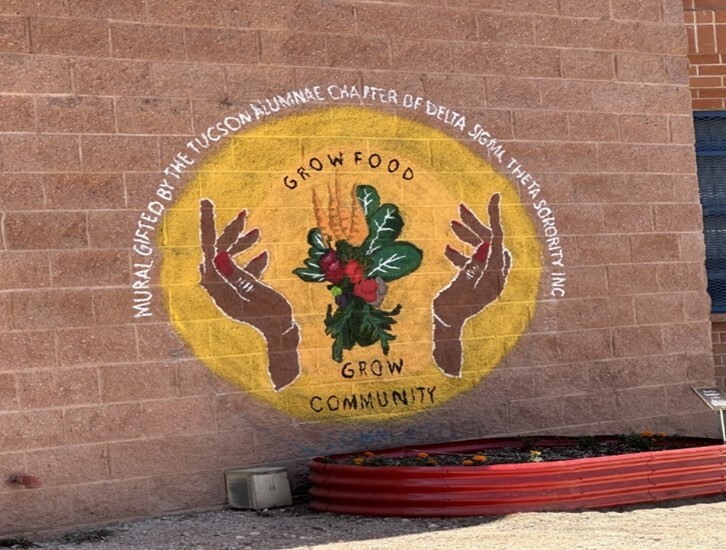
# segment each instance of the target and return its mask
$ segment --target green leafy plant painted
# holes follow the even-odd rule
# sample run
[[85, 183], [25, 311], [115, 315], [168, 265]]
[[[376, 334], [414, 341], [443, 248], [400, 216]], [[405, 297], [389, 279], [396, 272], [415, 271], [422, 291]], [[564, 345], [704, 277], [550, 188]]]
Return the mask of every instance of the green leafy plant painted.
[[375, 188], [369, 185], [357, 185], [353, 189], [349, 207], [341, 198], [339, 182], [329, 188], [330, 196], [326, 210], [314, 189], [313, 200], [317, 226], [308, 232], [307, 240], [311, 247], [303, 266], [292, 271], [303, 281], [327, 284], [336, 305], [328, 304], [325, 320], [325, 332], [333, 339], [332, 356], [336, 362], [342, 362], [344, 350], [351, 350], [356, 345], [364, 347], [379, 343], [384, 354], [388, 354], [391, 341], [395, 339], [392, 328], [402, 308], [400, 304], [389, 310], [381, 308], [390, 283], [415, 271], [421, 264], [423, 252], [411, 243], [398, 240], [405, 224], [397, 206], [389, 203], [382, 204]]

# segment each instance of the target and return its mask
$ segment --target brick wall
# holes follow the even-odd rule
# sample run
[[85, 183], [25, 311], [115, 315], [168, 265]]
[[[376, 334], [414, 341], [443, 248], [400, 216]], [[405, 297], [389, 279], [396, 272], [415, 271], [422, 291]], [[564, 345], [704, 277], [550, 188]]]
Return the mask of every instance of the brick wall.
[[[685, 18], [689, 41], [689, 71], [693, 110], [726, 110], [726, 87], [724, 83], [726, 68], [723, 57], [726, 53], [726, 2], [711, 0], [684, 0]], [[716, 380], [720, 386], [726, 387], [726, 334], [723, 334], [725, 317], [719, 314], [713, 314], [713, 344]]]
[[720, 315], [714, 315], [715, 320], [712, 325], [712, 336], [715, 368], [716, 382], [722, 387], [726, 387], [726, 324]]
[[694, 110], [718, 110], [726, 108], [726, 89], [724, 85], [724, 78], [726, 74], [726, 68], [722, 63], [722, 56], [726, 51], [726, 6], [723, 2], [702, 0], [684, 0], [685, 18], [689, 39], [690, 82], [692, 91], [692, 101]]
[[[43, 481], [36, 490], [0, 483], [0, 533], [29, 532], [223, 505], [222, 470], [234, 466], [285, 465], [301, 488], [307, 458], [324, 453], [490, 435], [551, 433], [574, 434], [647, 430], [712, 435], [716, 426], [689, 386], [714, 382], [688, 83], [686, 34], [680, 0], [526, 0], [334, 1], [49, 0], [0, 3], [0, 211], [2, 219], [0, 262], [0, 478], [23, 471]], [[555, 213], [567, 262], [567, 295], [550, 297], [546, 268], [535, 308], [520, 308], [524, 335], [494, 371], [448, 402], [409, 417], [356, 422], [300, 420], [211, 372], [173, 328], [161, 299], [151, 303], [153, 317], [133, 317], [133, 237], [141, 213], [158, 191], [163, 171], [193, 136], [261, 98], [319, 84], [389, 87], [429, 99], [478, 120], [533, 174]], [[379, 104], [376, 111], [417, 120], [486, 156], [458, 130], [434, 117]], [[533, 221], [538, 219], [531, 200], [522, 192], [522, 202]], [[176, 185], [188, 189], [197, 174], [190, 170]], [[162, 294], [157, 271], [150, 282], [158, 297]]]

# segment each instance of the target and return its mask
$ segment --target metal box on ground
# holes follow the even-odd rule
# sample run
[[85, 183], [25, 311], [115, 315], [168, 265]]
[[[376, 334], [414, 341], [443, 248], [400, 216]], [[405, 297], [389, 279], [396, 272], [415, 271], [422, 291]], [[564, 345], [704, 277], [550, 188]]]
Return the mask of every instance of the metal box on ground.
[[292, 505], [292, 500], [290, 487], [285, 468], [279, 467], [256, 467], [258, 468], [234, 469], [225, 471], [225, 478], [227, 498], [230, 507], [236, 509], [262, 509]]

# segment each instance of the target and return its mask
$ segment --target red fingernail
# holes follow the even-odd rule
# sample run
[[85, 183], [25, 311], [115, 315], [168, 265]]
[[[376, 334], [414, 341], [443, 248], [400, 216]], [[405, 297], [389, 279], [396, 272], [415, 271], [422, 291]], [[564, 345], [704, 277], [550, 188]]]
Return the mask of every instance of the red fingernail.
[[459, 206], [459, 208], [465, 212], [470, 214], [471, 212], [462, 202]]
[[257, 228], [252, 229], [247, 235], [248, 238], [252, 238], [256, 239], [257, 238], [259, 234], [259, 229]]
[[259, 260], [264, 257], [267, 253], [267, 251], [264, 251], [258, 255], [251, 260], [251, 262], [253, 262]]
[[456, 220], [452, 220], [451, 223], [452, 226], [461, 227], [463, 227], [463, 224]]
[[233, 275], [233, 271], [232, 261], [230, 255], [226, 252], [221, 252], [216, 255], [213, 261], [216, 268], [222, 275], [229, 276]]
[[238, 213], [237, 218], [240, 219], [246, 216], [247, 215], [247, 211], [246, 210], [242, 210]]
[[490, 246], [490, 242], [483, 242], [477, 249], [474, 255], [474, 259], [480, 262], [485, 261], [488, 256]]

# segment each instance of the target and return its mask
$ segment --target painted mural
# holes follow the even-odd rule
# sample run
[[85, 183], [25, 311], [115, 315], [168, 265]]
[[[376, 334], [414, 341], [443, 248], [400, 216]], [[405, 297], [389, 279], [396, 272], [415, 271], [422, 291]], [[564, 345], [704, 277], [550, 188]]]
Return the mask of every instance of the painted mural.
[[231, 136], [203, 161], [165, 209], [156, 244], [162, 256], [160, 275], [166, 309], [177, 332], [209, 369], [291, 416], [308, 419], [388, 419], [430, 409], [479, 384], [514, 347], [533, 315], [542, 273], [542, 248], [532, 216], [520, 199], [518, 188], [463, 143], [428, 125], [366, 107], [334, 106], [276, 118]]

